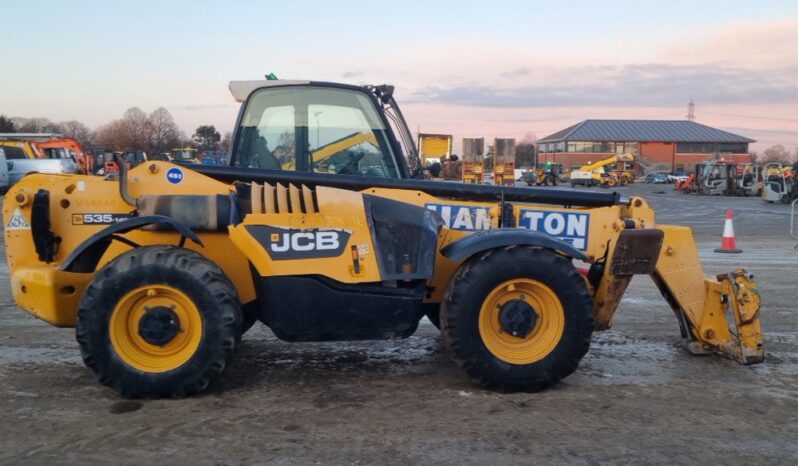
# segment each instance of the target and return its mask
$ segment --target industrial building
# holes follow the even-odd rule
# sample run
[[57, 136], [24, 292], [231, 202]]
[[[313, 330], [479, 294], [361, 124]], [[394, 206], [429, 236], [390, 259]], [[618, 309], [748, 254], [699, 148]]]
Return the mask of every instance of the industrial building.
[[538, 153], [538, 164], [551, 162], [563, 165], [566, 170], [602, 159], [612, 155], [632, 152], [637, 156], [641, 166], [651, 170], [674, 171], [690, 171], [696, 164], [712, 159], [720, 159], [734, 163], [750, 162], [749, 145], [755, 140], [688, 120], [585, 120], [579, 123], [559, 131], [539, 140]]

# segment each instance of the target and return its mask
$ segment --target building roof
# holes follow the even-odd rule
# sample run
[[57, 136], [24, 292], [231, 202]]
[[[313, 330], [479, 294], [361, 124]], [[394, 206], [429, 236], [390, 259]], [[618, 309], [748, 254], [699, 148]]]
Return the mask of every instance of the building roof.
[[687, 120], [585, 120], [579, 123], [552, 134], [538, 141], [540, 142], [581, 141], [645, 142], [696, 142], [719, 143], [751, 143], [755, 140]]

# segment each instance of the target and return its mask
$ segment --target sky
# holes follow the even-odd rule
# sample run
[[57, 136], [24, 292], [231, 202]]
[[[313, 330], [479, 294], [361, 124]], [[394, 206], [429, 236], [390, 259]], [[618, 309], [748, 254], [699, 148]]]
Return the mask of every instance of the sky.
[[412, 131], [453, 134], [458, 142], [464, 137], [542, 137], [587, 118], [650, 119], [685, 119], [689, 100], [694, 100], [696, 121], [756, 139], [753, 151], [779, 144], [798, 151], [798, 0], [654, 1], [416, 1], [389, 2], [350, 0], [311, 2], [171, 0], [101, 1], [0, 0], [4, 31], [0, 57], [0, 115], [49, 118], [55, 121], [77, 119], [94, 128], [120, 116], [127, 108], [137, 106], [147, 112], [164, 105], [188, 135], [200, 124], [213, 124], [222, 132], [231, 131], [239, 108], [227, 90], [229, 80], [258, 79], [270, 71], [284, 79], [307, 79], [363, 84], [391, 83]]

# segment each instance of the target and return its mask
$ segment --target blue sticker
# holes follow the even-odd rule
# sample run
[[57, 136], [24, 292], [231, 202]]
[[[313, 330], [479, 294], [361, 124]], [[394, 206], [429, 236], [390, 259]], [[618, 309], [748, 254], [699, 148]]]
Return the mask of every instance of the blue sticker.
[[554, 211], [527, 209], [520, 209], [519, 227], [547, 234], [569, 243], [579, 250], [586, 251], [588, 244], [588, 238], [590, 218], [589, 213], [579, 213], [568, 211]]
[[182, 182], [184, 177], [184, 173], [180, 168], [174, 167], [168, 170], [166, 174], [167, 179], [170, 183], [174, 184], [178, 184]]

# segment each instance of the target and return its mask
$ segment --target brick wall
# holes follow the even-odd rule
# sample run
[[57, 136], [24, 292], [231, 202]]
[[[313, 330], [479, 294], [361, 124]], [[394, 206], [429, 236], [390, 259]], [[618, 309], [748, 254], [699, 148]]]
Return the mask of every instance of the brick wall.
[[646, 161], [656, 164], [672, 164], [677, 144], [664, 142], [645, 142], [639, 144], [639, 155]]

